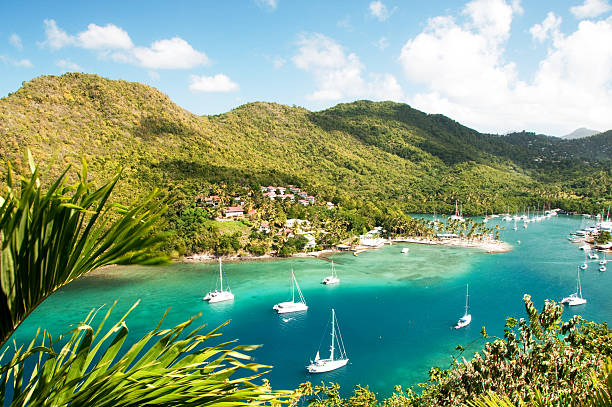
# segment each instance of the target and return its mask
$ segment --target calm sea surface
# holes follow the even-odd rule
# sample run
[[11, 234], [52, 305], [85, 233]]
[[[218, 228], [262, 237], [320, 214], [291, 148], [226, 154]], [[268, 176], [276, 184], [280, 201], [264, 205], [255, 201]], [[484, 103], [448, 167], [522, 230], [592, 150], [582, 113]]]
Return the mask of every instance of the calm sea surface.
[[[559, 300], [575, 290], [577, 266], [584, 260], [584, 253], [567, 240], [568, 233], [586, 224], [582, 218], [561, 216], [538, 223], [530, 223], [528, 229], [512, 230], [513, 222], [501, 223], [509, 228], [502, 233], [502, 238], [514, 246], [513, 251], [505, 254], [489, 254], [473, 249], [415, 245], [394, 245], [355, 256], [345, 253], [332, 256], [342, 283], [332, 288], [319, 283], [330, 272], [330, 263], [317, 259], [295, 259], [224, 264], [224, 269], [236, 298], [234, 302], [209, 305], [202, 301], [203, 294], [215, 287], [218, 264], [176, 264], [157, 268], [137, 267], [114, 268], [92, 273], [73, 282], [49, 298], [30, 315], [13, 337], [19, 343], [28, 342], [40, 325], [56, 335], [66, 332], [71, 324], [82, 320], [91, 309], [118, 300], [116, 318], [140, 298], [140, 304], [127, 320], [131, 338], [137, 338], [154, 327], [165, 311], [170, 308], [164, 326], [176, 325], [201, 312], [201, 320], [212, 328], [230, 319], [230, 324], [223, 329], [223, 339], [238, 338], [242, 344], [264, 344], [253, 354], [258, 362], [275, 366], [268, 376], [274, 388], [294, 388], [303, 381], [333, 381], [341, 384], [345, 391], [357, 384], [369, 384], [371, 389], [382, 395], [390, 395], [394, 385], [408, 386], [424, 381], [431, 366], [448, 367], [457, 344], [466, 346], [479, 337], [480, 327], [485, 325], [490, 335], [501, 335], [506, 316], [525, 317], [522, 298], [525, 293], [531, 294], [537, 308], [541, 309], [545, 299]], [[591, 260], [589, 269], [581, 275], [583, 293], [589, 304], [565, 311], [564, 319], [578, 313], [591, 320], [610, 321], [612, 313], [612, 271], [600, 273], [596, 262]], [[335, 310], [350, 361], [347, 366], [334, 372], [310, 376], [304, 368], [321, 344], [321, 356], [327, 358], [329, 335], [324, 331], [332, 306]], [[272, 311], [273, 304], [290, 299], [289, 275], [293, 268], [309, 307], [306, 313], [278, 315]], [[466, 283], [470, 283], [471, 326], [460, 330], [450, 328], [463, 313]], [[468, 355], [479, 349], [483, 343], [477, 339], [467, 350]], [[408, 255], [400, 253], [403, 247], [410, 247]]]

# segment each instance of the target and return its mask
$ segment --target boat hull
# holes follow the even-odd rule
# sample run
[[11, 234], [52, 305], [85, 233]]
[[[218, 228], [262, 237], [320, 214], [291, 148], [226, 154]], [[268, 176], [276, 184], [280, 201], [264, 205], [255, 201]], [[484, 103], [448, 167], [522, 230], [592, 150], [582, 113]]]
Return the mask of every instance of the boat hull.
[[305, 311], [309, 308], [306, 304], [299, 302], [283, 302], [273, 306], [273, 310], [274, 310], [279, 314], [289, 313], [296, 312]]
[[349, 359], [345, 359], [334, 360], [326, 359], [322, 359], [316, 362], [311, 363], [307, 368], [309, 373], [322, 373], [332, 371], [344, 366], [348, 363]]
[[210, 303], [216, 303], [226, 301], [232, 301], [234, 300], [234, 296], [235, 295], [230, 292], [226, 291], [221, 292], [217, 291], [218, 292], [209, 292], [203, 299], [204, 301], [208, 301]]
[[329, 285], [337, 284], [340, 282], [339, 278], [331, 276], [327, 276], [329, 277], [325, 277], [322, 281], [322, 284]]
[[454, 327], [455, 329], [459, 329], [469, 325], [471, 323], [471, 319], [472, 319], [470, 314], [466, 315], [460, 319], [458, 321]]
[[561, 302], [561, 303], [569, 306], [573, 306], [582, 305], [587, 303], [587, 300], [578, 296], [577, 294], [572, 294], [568, 297], [564, 298]]

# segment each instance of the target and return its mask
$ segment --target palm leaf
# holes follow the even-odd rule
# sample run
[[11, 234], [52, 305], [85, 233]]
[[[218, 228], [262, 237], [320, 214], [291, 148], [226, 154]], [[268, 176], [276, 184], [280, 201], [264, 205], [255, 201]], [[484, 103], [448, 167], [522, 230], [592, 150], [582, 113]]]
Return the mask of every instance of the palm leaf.
[[153, 233], [160, 226], [163, 213], [167, 210], [167, 204], [156, 190], [150, 195], [127, 206], [109, 204], [110, 196], [120, 177], [120, 173], [107, 183], [96, 189], [87, 179], [87, 165], [84, 160], [77, 183], [70, 185], [67, 180], [68, 168], [43, 192], [39, 171], [28, 151], [28, 159], [32, 173], [29, 178], [20, 177], [19, 187], [15, 186], [10, 164], [7, 170], [7, 187], [6, 196], [0, 199], [0, 345], [5, 343], [16, 328], [35, 307], [60, 287], [89, 271], [111, 264], [157, 264], [166, 262], [167, 258], [156, 251], [165, 236]]
[[[288, 402], [293, 393], [285, 391], [272, 391], [266, 383], [255, 384], [265, 372], [258, 372], [270, 367], [254, 363], [245, 363], [252, 358], [243, 353], [257, 347], [236, 345], [233, 341], [207, 346], [205, 342], [220, 335], [217, 328], [206, 334], [201, 333], [203, 325], [186, 334], [186, 330], [194, 324], [195, 317], [170, 329], [156, 329], [146, 334], [126, 351], [121, 351], [128, 332], [125, 320], [129, 311], [102, 336], [102, 327], [111, 314], [114, 304], [104, 316], [97, 329], [91, 327], [97, 312], [92, 311], [84, 321], [66, 335], [68, 339], [44, 340], [49, 335], [44, 332], [42, 342], [38, 346], [36, 337], [26, 349], [14, 347], [12, 359], [0, 368], [0, 405], [21, 406], [51, 405], [56, 406], [79, 405], [112, 406], [225, 406], [268, 405]], [[27, 364], [34, 364], [30, 379], [24, 382], [22, 378]], [[5, 399], [8, 390], [14, 391], [11, 400]], [[54, 349], [59, 342], [65, 342], [58, 352]], [[15, 378], [11, 383], [9, 377]]]

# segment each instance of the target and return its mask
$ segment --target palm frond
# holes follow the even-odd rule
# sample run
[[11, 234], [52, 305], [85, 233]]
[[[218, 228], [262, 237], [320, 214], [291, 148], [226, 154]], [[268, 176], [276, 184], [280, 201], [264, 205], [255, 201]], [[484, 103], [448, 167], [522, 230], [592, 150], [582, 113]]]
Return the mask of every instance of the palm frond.
[[164, 237], [159, 234], [152, 233], [161, 222], [161, 217], [167, 209], [167, 204], [156, 191], [126, 207], [109, 204], [109, 198], [120, 177], [119, 173], [109, 182], [97, 189], [87, 181], [87, 165], [84, 160], [77, 182], [71, 185], [67, 181], [68, 167], [44, 192], [39, 171], [28, 151], [28, 158], [32, 172], [30, 178], [20, 177], [19, 187], [15, 186], [10, 163], [8, 167], [6, 182], [7, 186], [6, 195], [0, 201], [0, 344], [4, 344], [16, 328], [35, 307], [60, 287], [89, 271], [111, 264], [159, 264], [168, 260], [156, 251]]
[[[268, 405], [288, 402], [293, 393], [286, 391], [272, 391], [266, 382], [256, 383], [269, 367], [252, 362], [246, 352], [253, 350], [256, 346], [235, 345], [233, 340], [206, 347], [206, 341], [220, 336], [219, 327], [205, 334], [201, 334], [204, 325], [189, 331], [197, 316], [170, 329], [156, 329], [146, 334], [126, 350], [121, 350], [129, 333], [125, 319], [131, 310], [103, 334], [102, 328], [111, 314], [114, 304], [104, 316], [96, 329], [91, 326], [97, 313], [93, 311], [78, 326], [63, 337], [54, 340], [44, 331], [40, 344], [37, 337], [26, 347], [14, 348], [12, 358], [0, 370], [0, 405], [21, 406], [51, 405], [56, 406], [78, 405], [113, 406], [223, 406]], [[24, 372], [33, 364], [33, 369], [28, 379], [24, 380]], [[4, 400], [12, 389], [14, 395], [8, 400]], [[56, 345], [64, 343], [57, 350]]]

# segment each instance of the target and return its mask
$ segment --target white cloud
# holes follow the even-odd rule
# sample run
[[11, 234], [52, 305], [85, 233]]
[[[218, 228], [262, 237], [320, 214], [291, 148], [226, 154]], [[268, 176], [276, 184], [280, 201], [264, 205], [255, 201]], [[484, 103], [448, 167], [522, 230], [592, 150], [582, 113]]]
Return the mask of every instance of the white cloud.
[[337, 22], [337, 26], [344, 29], [349, 32], [352, 32], [354, 29], [351, 22], [350, 16], [345, 16], [345, 17]]
[[464, 15], [468, 16], [470, 21], [467, 26], [480, 35], [484, 40], [491, 42], [491, 46], [497, 46], [499, 42], [503, 41], [508, 38], [514, 11], [511, 5], [508, 5], [505, 0], [473, 0], [466, 5], [463, 11]]
[[209, 64], [209, 59], [205, 53], [196, 50], [186, 41], [179, 37], [159, 40], [152, 43], [150, 47], [135, 46], [127, 32], [121, 28], [111, 24], [104, 26], [99, 26], [95, 24], [89, 24], [87, 29], [75, 35], [70, 35], [56, 25], [55, 20], [45, 20], [46, 32], [46, 40], [41, 44], [55, 50], [68, 46], [73, 46], [98, 52], [100, 57], [109, 58], [116, 62], [123, 63], [130, 63], [152, 69], [187, 69], [202, 65]]
[[272, 11], [276, 9], [278, 5], [278, 1], [276, 0], [256, 0], [256, 4], [260, 7], [265, 9], [272, 10]]
[[57, 26], [55, 20], [51, 19], [46, 19], [44, 20], [46, 39], [41, 45], [43, 46], [47, 46], [53, 50], [56, 50], [75, 43], [75, 38], [69, 35], [63, 30]]
[[141, 47], [134, 48], [132, 52], [134, 56], [141, 66], [156, 69], [186, 69], [201, 65], [207, 64], [209, 60], [205, 53], [196, 50], [186, 41], [178, 37], [171, 38], [173, 39], [155, 41], [149, 48]]
[[298, 52], [292, 59], [296, 67], [313, 74], [317, 88], [313, 93], [306, 95], [308, 99], [320, 101], [330, 100], [339, 100], [345, 98], [368, 98], [390, 100], [402, 100], [403, 92], [396, 79], [391, 74], [371, 74], [369, 82], [363, 79], [364, 67], [356, 54], [352, 53], [346, 54], [344, 50], [340, 45], [330, 38], [318, 33], [307, 36], [302, 36], [298, 43]]
[[386, 20], [395, 12], [396, 8], [393, 8], [390, 12], [381, 0], [372, 1], [369, 5], [369, 10], [370, 14], [376, 18], [381, 22]]
[[63, 59], [56, 61], [56, 66], [61, 67], [64, 72], [69, 71], [83, 71], [83, 69], [77, 64], [68, 60]]
[[[534, 78], [527, 81], [519, 80], [515, 62], [507, 61], [505, 54], [513, 13], [511, 6], [501, 0], [482, 1], [477, 0], [467, 4], [463, 11], [468, 21], [462, 24], [451, 16], [441, 16], [430, 19], [422, 32], [405, 43], [399, 59], [408, 80], [424, 86], [425, 90], [407, 100], [417, 108], [434, 113], [443, 113], [467, 125], [482, 131], [503, 132], [509, 129], [525, 129], [556, 135], [565, 134], [578, 127], [612, 129], [612, 120], [609, 114], [612, 109], [612, 35], [612, 19], [597, 21], [582, 21], [575, 32], [563, 36], [558, 30], [559, 18], [553, 15], [531, 30], [532, 37], [542, 41], [551, 38], [547, 55], [540, 62]], [[504, 6], [511, 10], [509, 14]]]
[[21, 40], [20, 36], [14, 33], [9, 36], [9, 43], [18, 50], [20, 50], [20, 52], [23, 48], [22, 40]]
[[556, 16], [553, 12], [549, 12], [546, 17], [541, 24], [536, 24], [530, 28], [529, 32], [531, 33], [533, 39], [538, 41], [543, 42], [549, 38], [550, 35], [553, 39], [558, 38], [562, 35], [559, 28], [563, 19], [559, 16]]
[[203, 76], [191, 75], [189, 89], [193, 91], [210, 92], [230, 92], [239, 90], [239, 85], [234, 82], [227, 76], [223, 74], [219, 74], [212, 76]]
[[585, 0], [583, 4], [579, 6], [570, 7], [570, 11], [576, 18], [580, 19], [593, 18], [605, 13], [609, 12], [612, 8], [607, 0]]
[[87, 30], [80, 33], [77, 36], [79, 46], [86, 49], [101, 50], [124, 49], [129, 49], [133, 47], [133, 44], [129, 36], [126, 31], [112, 24], [107, 24], [106, 26], [102, 27], [95, 24], [89, 24]]
[[273, 65], [275, 69], [279, 69], [280, 68], [286, 64], [286, 59], [278, 56], [273, 59]]
[[381, 50], [385, 50], [389, 45], [389, 41], [386, 37], [382, 36], [378, 41], [374, 43], [375, 46]]
[[524, 10], [521, 5], [521, 0], [511, 0], [511, 5], [512, 9], [516, 14], [521, 15], [524, 13]]
[[9, 57], [3, 56], [5, 55], [0, 55], [0, 60], [3, 64], [8, 65], [10, 65], [16, 67], [29, 68], [33, 67], [33, 65], [30, 60], [26, 59], [22, 59], [16, 60]]

